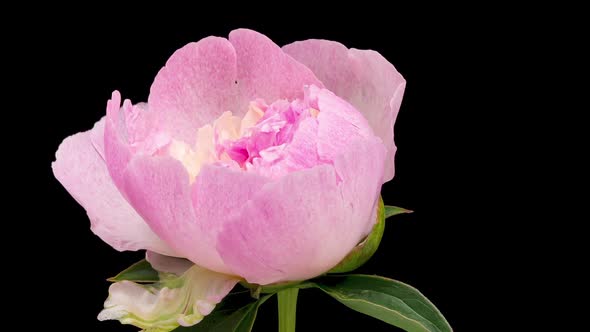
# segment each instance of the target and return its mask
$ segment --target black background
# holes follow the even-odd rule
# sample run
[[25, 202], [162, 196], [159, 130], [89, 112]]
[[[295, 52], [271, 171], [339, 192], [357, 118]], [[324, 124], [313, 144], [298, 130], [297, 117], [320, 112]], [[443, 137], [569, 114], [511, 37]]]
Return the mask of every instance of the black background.
[[[146, 101], [153, 77], [172, 53], [183, 45], [210, 35], [225, 36], [234, 28], [245, 27], [264, 33], [279, 45], [309, 38], [332, 39], [354, 48], [376, 50], [389, 60], [407, 80], [406, 91], [395, 128], [395, 140], [398, 147], [395, 178], [382, 188], [385, 204], [402, 206], [416, 212], [389, 219], [379, 252], [358, 272], [380, 275], [400, 280], [418, 288], [441, 310], [456, 331], [481, 330], [474, 322], [492, 319], [479, 310], [479, 304], [493, 296], [486, 285], [486, 278], [495, 273], [485, 263], [502, 248], [490, 234], [498, 227], [499, 205], [510, 208], [510, 190], [495, 194], [503, 179], [502, 169], [510, 166], [511, 153], [499, 147], [498, 142], [514, 129], [506, 119], [515, 119], [514, 105], [499, 97], [512, 93], [501, 85], [508, 70], [504, 63], [517, 64], [523, 60], [514, 49], [530, 41], [527, 29], [506, 32], [514, 38], [504, 40], [507, 19], [487, 19], [479, 15], [451, 17], [433, 14], [409, 19], [394, 11], [325, 16], [315, 13], [294, 16], [286, 12], [270, 17], [259, 14], [215, 16], [204, 12], [175, 17], [185, 9], [178, 7], [176, 13], [164, 12], [147, 16], [112, 13], [92, 19], [90, 15], [67, 15], [53, 17], [25, 41], [40, 55], [32, 64], [38, 71], [33, 80], [43, 98], [44, 111], [39, 112], [36, 148], [42, 152], [41, 186], [44, 209], [33, 236], [48, 258], [38, 263], [51, 272], [44, 275], [45, 283], [53, 287], [47, 296], [45, 312], [53, 323], [66, 330], [134, 331], [132, 327], [120, 326], [118, 322], [99, 322], [95, 319], [107, 295], [108, 284], [105, 280], [142, 257], [143, 253], [118, 253], [91, 233], [85, 212], [53, 177], [50, 167], [59, 144], [66, 136], [89, 129], [105, 112], [106, 102], [115, 88], [134, 102]], [[329, 324], [332, 330], [396, 331], [394, 327], [347, 309], [314, 289], [300, 292], [297, 322], [299, 331], [317, 331]], [[254, 331], [276, 330], [276, 303], [274, 299], [262, 306]]]

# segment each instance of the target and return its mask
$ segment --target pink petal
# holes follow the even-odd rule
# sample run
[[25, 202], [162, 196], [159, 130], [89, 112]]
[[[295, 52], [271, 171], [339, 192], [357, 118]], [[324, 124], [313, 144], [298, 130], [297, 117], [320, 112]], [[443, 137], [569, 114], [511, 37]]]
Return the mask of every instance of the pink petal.
[[242, 94], [250, 101], [260, 97], [270, 103], [280, 99], [293, 99], [302, 97], [302, 86], [314, 84], [319, 87], [323, 87], [322, 83], [318, 80], [312, 71], [286, 54], [271, 40], [265, 36], [255, 31], [246, 29], [237, 29], [230, 33], [229, 40], [235, 49], [238, 62], [238, 85]]
[[151, 87], [148, 103], [151, 109], [159, 115], [163, 129], [171, 134], [174, 138], [182, 140], [190, 144], [194, 144], [196, 137], [196, 129], [216, 119], [225, 111], [230, 111], [240, 114], [245, 113], [247, 109], [238, 109], [239, 91], [235, 82], [237, 78], [237, 66], [236, 53], [232, 45], [227, 39], [216, 37], [208, 37], [196, 42], [188, 44], [174, 53], [157, 75]]
[[259, 97], [271, 102], [283, 98], [293, 99], [302, 96], [302, 85], [313, 84], [322, 87], [322, 84], [309, 69], [286, 54], [268, 38], [254, 31], [243, 29], [230, 32], [229, 40], [217, 37], [209, 37], [187, 45], [175, 52], [157, 75], [151, 88], [148, 103], [159, 119], [163, 130], [175, 138], [193, 144], [195, 139], [196, 129], [214, 120], [226, 111], [232, 111], [234, 115], [242, 116], [248, 109], [248, 103]]
[[121, 123], [121, 97], [119, 91], [114, 91], [111, 98], [107, 103], [107, 112], [104, 131], [104, 155], [108, 168], [109, 173], [118, 188], [122, 188], [123, 182], [122, 176], [132, 156], [130, 149], [124, 138], [124, 124]]
[[180, 276], [195, 264], [190, 261], [183, 258], [172, 257], [159, 254], [155, 252], [147, 250], [146, 253], [146, 259], [155, 270], [161, 272], [172, 273]]
[[405, 80], [390, 63], [377, 52], [369, 50], [348, 49], [340, 43], [324, 40], [307, 40], [297, 42], [284, 46], [283, 50], [288, 54], [311, 69], [327, 88], [354, 105], [367, 119], [377, 136], [381, 138], [387, 148], [387, 153], [384, 182], [391, 180], [394, 174], [394, 157], [396, 149], [393, 138], [393, 128], [405, 89]]
[[95, 123], [94, 127], [90, 132], [90, 139], [93, 146], [102, 159], [105, 160], [104, 143], [104, 135], [106, 119], [106, 116], [102, 118], [96, 123]]
[[103, 120], [100, 120], [92, 130], [76, 134], [65, 139], [56, 153], [56, 161], [51, 165], [55, 176], [72, 196], [84, 207], [91, 221], [91, 230], [104, 241], [119, 251], [147, 249], [169, 255], [175, 255], [175, 252], [153, 233], [131, 206], [127, 203], [115, 186], [110, 177], [104, 161], [99, 153], [100, 145], [96, 146], [91, 143], [94, 141], [100, 144], [103, 128]]
[[[215, 271], [226, 272], [227, 270], [213, 248], [200, 240], [205, 236], [198, 225], [192, 205], [188, 173], [179, 161], [167, 156], [156, 157], [137, 155], [130, 162], [124, 174], [124, 190], [131, 204], [150, 226], [152, 230], [168, 243], [180, 254], [196, 263]], [[195, 255], [203, 260], [195, 260]]]
[[[267, 183], [271, 180], [257, 174], [215, 165], [205, 165], [197, 177], [192, 187], [191, 195], [196, 217], [198, 221], [198, 229], [195, 233], [199, 236], [198, 241], [215, 252], [211, 255], [222, 261], [215, 248], [218, 236], [227, 222], [239, 214], [242, 206]], [[191, 257], [195, 263], [206, 267], [202, 262], [206, 257], [197, 256], [197, 251], [191, 248], [195, 245], [191, 243], [188, 252], [195, 253]]]
[[[320, 111], [318, 115], [318, 155], [325, 160], [333, 160], [339, 155], [348, 149], [351, 142], [357, 140], [364, 140], [375, 136], [374, 135], [371, 128], [362, 114], [357, 111], [354, 107], [331, 92], [325, 89], [319, 89], [312, 85], [308, 91], [308, 98], [318, 105], [317, 106]], [[361, 154], [366, 158], [371, 158], [371, 154]]]
[[295, 133], [292, 140], [286, 149], [286, 157], [284, 162], [289, 170], [292, 171], [301, 169], [310, 168], [320, 163], [317, 150], [318, 124], [317, 120], [312, 117], [309, 117], [301, 121], [296, 132]]
[[224, 264], [216, 250], [217, 235], [221, 230], [224, 222], [238, 210], [243, 202], [268, 180], [260, 176], [219, 166], [207, 165], [202, 169], [191, 188], [187, 172], [180, 162], [169, 157], [151, 157], [137, 155], [130, 164], [125, 174], [125, 191], [131, 203], [160, 237], [169, 242], [178, 253], [199, 265], [220, 273], [231, 273], [230, 269]]
[[266, 284], [287, 280], [301, 280], [321, 274], [339, 262], [358, 242], [363, 235], [354, 224], [361, 221], [352, 219], [351, 207], [342, 198], [341, 189], [338, 184], [334, 168], [329, 165], [322, 165], [314, 168], [291, 173], [277, 181], [265, 185], [243, 208], [240, 214], [229, 223], [220, 234], [217, 248], [225, 263], [229, 265], [233, 271], [253, 283]]
[[334, 162], [334, 167], [339, 177], [342, 181], [342, 195], [344, 200], [353, 207], [351, 214], [352, 219], [357, 221], [358, 231], [363, 237], [371, 231], [376, 221], [376, 211], [382, 183], [382, 176], [384, 169], [387, 150], [380, 139], [375, 137], [364, 140], [351, 140], [348, 147], [345, 152], [335, 157]]

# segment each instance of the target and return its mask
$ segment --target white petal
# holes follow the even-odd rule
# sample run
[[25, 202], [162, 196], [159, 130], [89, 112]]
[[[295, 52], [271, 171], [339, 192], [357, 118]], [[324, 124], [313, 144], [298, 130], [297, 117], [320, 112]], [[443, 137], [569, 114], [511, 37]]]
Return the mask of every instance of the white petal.
[[238, 281], [235, 277], [215, 272], [194, 265], [181, 276], [171, 277], [151, 285], [142, 285], [129, 281], [113, 283], [109, 289], [109, 296], [104, 305], [105, 309], [98, 315], [98, 320], [118, 320], [124, 324], [130, 324], [149, 331], [158, 332], [170, 331], [180, 326], [191, 326], [198, 323], [213, 310], [215, 306], [228, 294]]

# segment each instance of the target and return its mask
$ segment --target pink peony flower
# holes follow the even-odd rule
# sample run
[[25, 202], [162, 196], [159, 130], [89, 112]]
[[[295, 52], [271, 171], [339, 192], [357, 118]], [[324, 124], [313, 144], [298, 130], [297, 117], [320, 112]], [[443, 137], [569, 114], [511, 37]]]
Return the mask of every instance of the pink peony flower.
[[[133, 104], [114, 91], [105, 115], [91, 130], [67, 137], [58, 149], [53, 167], [55, 176], [88, 213], [94, 233], [117, 250], [146, 250], [163, 255], [186, 258], [208, 274], [206, 280], [215, 272], [230, 282], [228, 286], [216, 286], [218, 293], [200, 297], [201, 307], [207, 297], [213, 306], [227, 293], [239, 278], [262, 285], [283, 281], [308, 279], [323, 273], [338, 264], [370, 231], [374, 224], [381, 185], [394, 176], [394, 154], [393, 127], [406, 82], [392, 65], [377, 52], [351, 49], [333, 41], [319, 40], [300, 41], [280, 48], [265, 36], [250, 30], [240, 29], [231, 32], [228, 38], [208, 37], [185, 46], [174, 53], [153, 81], [147, 103]], [[114, 313], [103, 318], [119, 318]]]

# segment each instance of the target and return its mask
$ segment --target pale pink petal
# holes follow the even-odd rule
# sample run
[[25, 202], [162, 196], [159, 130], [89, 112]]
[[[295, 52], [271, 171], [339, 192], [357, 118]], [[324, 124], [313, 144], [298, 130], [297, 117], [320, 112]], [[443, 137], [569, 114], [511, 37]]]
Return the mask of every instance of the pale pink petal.
[[106, 119], [106, 116], [104, 116], [96, 123], [90, 132], [90, 139], [92, 144], [97, 152], [103, 160], [105, 160], [104, 143], [104, 135]]
[[215, 249], [217, 237], [224, 223], [239, 210], [241, 206], [262, 186], [270, 180], [258, 175], [215, 165], [204, 165], [191, 187], [189, 183], [188, 174], [180, 162], [169, 157], [136, 156], [129, 165], [125, 177], [125, 190], [130, 202], [159, 236], [170, 243], [176, 251], [196, 264], [221, 273], [231, 273]]
[[302, 86], [314, 84], [323, 88], [323, 83], [318, 80], [312, 71], [286, 54], [271, 40], [265, 36], [255, 31], [246, 29], [237, 29], [230, 33], [229, 40], [235, 49], [238, 63], [238, 86], [242, 95], [249, 101], [259, 97], [270, 103], [280, 99], [289, 99], [302, 98]]
[[114, 91], [111, 98], [107, 103], [107, 108], [104, 133], [104, 155], [108, 168], [109, 173], [113, 181], [118, 188], [122, 188], [123, 182], [122, 176], [125, 169], [132, 156], [130, 149], [124, 137], [124, 130], [120, 112], [121, 98], [119, 91]]
[[216, 271], [225, 272], [224, 265], [217, 256], [214, 248], [209, 247], [199, 239], [205, 237], [200, 230], [192, 206], [188, 173], [179, 161], [167, 156], [156, 157], [136, 155], [129, 164], [124, 175], [124, 190], [129, 201], [132, 205], [150, 226], [155, 233], [168, 243], [182, 256], [193, 260], [194, 255], [204, 256], [205, 260], [197, 262], [203, 266]]
[[312, 167], [320, 163], [317, 150], [318, 130], [318, 123], [316, 119], [311, 117], [302, 120], [290, 143], [286, 148], [285, 152], [286, 156], [284, 162], [287, 167], [290, 171], [298, 170]]
[[210, 240], [215, 230], [201, 226], [209, 223], [214, 224], [216, 220], [197, 220], [191, 196], [191, 188], [187, 171], [180, 162], [170, 157], [135, 156], [129, 165], [125, 175], [125, 191], [131, 203], [156, 233], [170, 244], [181, 255], [202, 266], [221, 273], [231, 273], [220, 258]]
[[[193, 236], [198, 235], [199, 242], [215, 251], [218, 235], [227, 221], [238, 215], [243, 205], [271, 179], [250, 172], [214, 165], [205, 165], [197, 177], [192, 187], [191, 195], [196, 217], [198, 221], [198, 228]], [[185, 250], [194, 254], [188, 257], [198, 264], [204, 266], [201, 261], [208, 258], [202, 256], [198, 251], [192, 249], [193, 243]], [[214, 256], [221, 259], [216, 251]]]
[[194, 265], [194, 263], [184, 258], [172, 257], [164, 255], [148, 250], [146, 253], [146, 259], [154, 269], [160, 272], [164, 272], [171, 273], [175, 274], [179, 276], [181, 275]]
[[158, 114], [164, 131], [168, 132], [176, 139], [182, 140], [190, 144], [194, 144], [197, 129], [219, 117], [225, 111], [231, 111], [236, 114], [245, 113], [248, 109], [237, 109], [239, 94], [236, 82], [237, 78], [237, 66], [236, 53], [232, 45], [227, 39], [216, 37], [208, 37], [196, 42], [188, 44], [174, 53], [157, 75], [151, 87], [148, 102], [152, 110]]
[[77, 134], [66, 138], [60, 146], [56, 154], [56, 160], [52, 165], [54, 175], [86, 211], [91, 221], [91, 230], [104, 241], [117, 250], [134, 250], [147, 249], [169, 255], [175, 255], [174, 251], [152, 232], [148, 226], [129, 204], [125, 200], [115, 186], [110, 177], [104, 161], [91, 141], [95, 137], [101, 137], [102, 120], [95, 125], [93, 130]]
[[334, 162], [334, 167], [338, 175], [342, 182], [342, 195], [345, 201], [353, 207], [351, 217], [358, 222], [354, 225], [359, 227], [358, 232], [364, 236], [370, 232], [376, 222], [375, 213], [377, 206], [381, 188], [386, 155], [387, 151], [380, 139], [375, 137], [364, 140], [351, 140], [345, 152], [335, 157]]
[[348, 101], [360, 111], [367, 119], [377, 136], [381, 138], [387, 148], [384, 182], [389, 181], [394, 176], [394, 164], [395, 146], [393, 138], [393, 128], [405, 89], [405, 80], [390, 63], [377, 52], [368, 50], [347, 49], [344, 45], [336, 42], [324, 40], [308, 40], [297, 42], [284, 46], [283, 50], [288, 54], [311, 69], [318, 78], [325, 84], [326, 88]]
[[105, 122], [104, 137], [104, 159], [106, 160], [109, 171], [117, 187], [121, 189], [123, 185], [123, 174], [131, 158], [136, 154], [144, 154], [151, 155], [157, 153], [170, 142], [170, 136], [161, 130], [161, 124], [155, 112], [149, 109], [148, 105], [144, 103], [133, 105], [130, 100], [125, 100], [121, 107], [121, 98], [118, 91], [114, 91], [111, 99], [107, 104], [107, 113]]
[[236, 273], [253, 283], [264, 284], [288, 280], [301, 280], [321, 274], [339, 262], [358, 242], [362, 236], [355, 224], [366, 222], [352, 219], [352, 207], [343, 200], [341, 190], [333, 167], [329, 165], [322, 165], [314, 168], [291, 173], [277, 181], [266, 185], [245, 205], [238, 216], [228, 223], [219, 237], [218, 250], [226, 264]]
[[[313, 103], [317, 103], [317, 107], [320, 111], [317, 118], [318, 122], [318, 140], [317, 144], [319, 156], [325, 160], [332, 160], [348, 149], [350, 142], [357, 140], [362, 140], [374, 137], [371, 128], [362, 114], [357, 111], [354, 107], [331, 92], [325, 89], [319, 89], [312, 85], [309, 89], [307, 98]], [[365, 156], [370, 159], [370, 154]]]
[[315, 77], [311, 70], [284, 53], [280, 48], [264, 35], [251, 30], [241, 29], [230, 32], [229, 40], [217, 37], [207, 37], [195, 43], [191, 43], [176, 51], [157, 75], [151, 88], [148, 103], [159, 119], [161, 129], [175, 138], [190, 144], [194, 143], [196, 129], [211, 122], [226, 111], [231, 111], [234, 115], [241, 116], [247, 112], [250, 101], [261, 98], [271, 102], [283, 98], [292, 99], [302, 97], [302, 86], [312, 84], [323, 87], [322, 83]]

